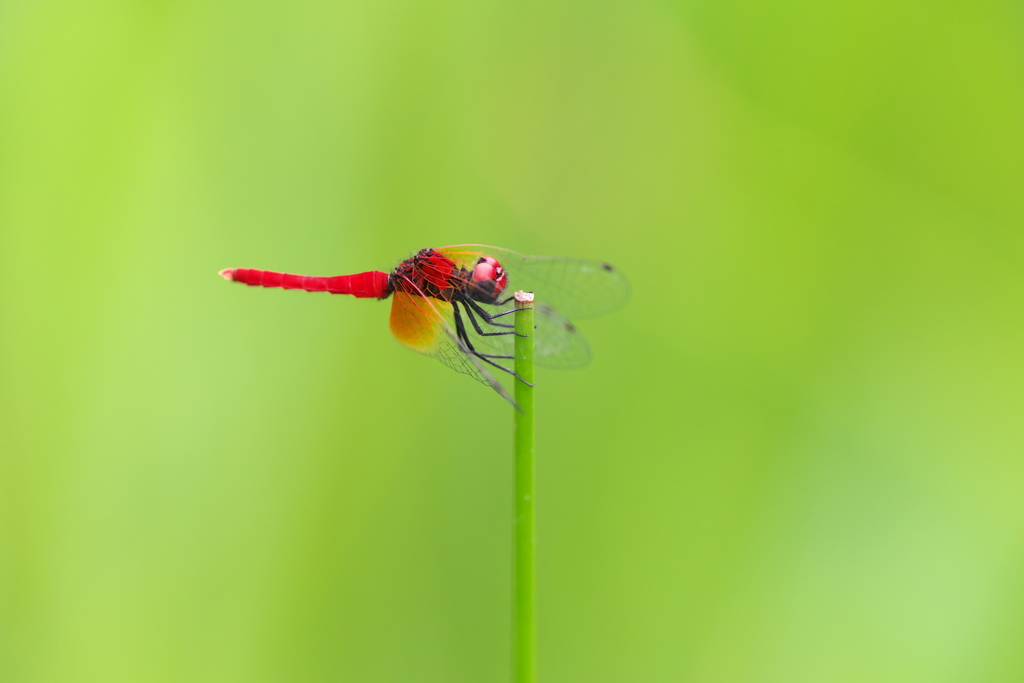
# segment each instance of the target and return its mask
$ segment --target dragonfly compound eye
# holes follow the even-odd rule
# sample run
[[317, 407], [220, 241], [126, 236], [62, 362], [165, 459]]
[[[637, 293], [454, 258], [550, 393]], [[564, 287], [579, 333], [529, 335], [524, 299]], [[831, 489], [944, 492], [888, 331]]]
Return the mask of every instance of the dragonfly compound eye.
[[493, 300], [498, 298], [507, 285], [507, 275], [498, 261], [492, 257], [481, 257], [473, 270], [471, 281], [474, 290], [485, 295], [487, 299]]

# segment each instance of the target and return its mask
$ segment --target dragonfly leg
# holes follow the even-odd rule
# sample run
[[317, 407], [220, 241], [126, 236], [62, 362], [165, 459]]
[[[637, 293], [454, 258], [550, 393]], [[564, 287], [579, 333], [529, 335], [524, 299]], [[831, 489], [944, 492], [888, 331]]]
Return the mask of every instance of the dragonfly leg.
[[[512, 356], [502, 356], [490, 354], [482, 354], [475, 349], [469, 338], [459, 310], [459, 306], [458, 302], [452, 301], [452, 307], [454, 320], [456, 324], [456, 333], [459, 339], [465, 346], [465, 350], [473, 356], [490, 365], [512, 375], [517, 379], [531, 386], [535, 386], [521, 377], [515, 371], [494, 362], [490, 358], [512, 358]], [[473, 321], [472, 315], [467, 307], [467, 313]], [[479, 332], [479, 328], [474, 319], [474, 324]]]
[[480, 359], [480, 360], [513, 376], [520, 381], [529, 386], [534, 386], [533, 383], [528, 382], [514, 371], [499, 364], [491, 360], [485, 355], [472, 351], [472, 355]]
[[[489, 324], [497, 327], [508, 328], [514, 328], [513, 324], [498, 323], [493, 320], [495, 316], [484, 309], [477, 303], [471, 299], [464, 302], [467, 312], [472, 317], [471, 312], [474, 311], [482, 317]], [[477, 326], [477, 331], [481, 334], [480, 330]], [[505, 335], [510, 333], [501, 333]]]
[[498, 332], [492, 332], [490, 333], [484, 332], [474, 316], [474, 310], [483, 316], [488, 323], [502, 327], [512, 327], [514, 326], [490, 322], [489, 317], [491, 316], [484, 310], [478, 307], [480, 306], [472, 302], [462, 302], [465, 307], [466, 312], [476, 332], [482, 336], [498, 336], [515, 334], [513, 330]]
[[462, 343], [466, 345], [467, 349], [475, 355], [476, 352], [468, 336], [459, 308], [459, 303], [452, 301], [453, 316], [456, 326], [456, 330], [457, 336]]
[[[463, 341], [474, 355], [481, 358], [490, 358], [509, 359], [514, 358], [514, 355], [509, 355], [487, 354], [476, 351], [469, 338], [468, 332], [465, 328], [455, 303], [453, 303], [453, 308], [455, 312], [456, 323], [457, 329], [461, 324], [461, 337]], [[482, 336], [493, 336], [513, 334], [512, 332], [484, 333], [475, 318], [472, 309], [466, 306], [466, 313], [473, 325], [476, 332]]]
[[488, 321], [492, 324], [498, 325], [498, 323], [491, 322], [491, 319], [502, 317], [515, 312], [517, 309], [513, 308], [496, 314], [491, 314]]

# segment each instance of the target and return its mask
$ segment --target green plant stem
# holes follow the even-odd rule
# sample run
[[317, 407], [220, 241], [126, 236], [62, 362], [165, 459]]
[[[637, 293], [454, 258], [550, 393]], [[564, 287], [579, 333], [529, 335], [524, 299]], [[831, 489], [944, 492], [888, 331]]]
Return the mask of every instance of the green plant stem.
[[514, 544], [514, 683], [536, 683], [536, 582], [535, 471], [534, 406], [534, 365], [534, 315], [532, 294], [517, 292], [515, 299], [515, 313], [514, 370], [526, 382], [515, 380], [515, 399], [519, 407], [514, 419], [515, 467]]

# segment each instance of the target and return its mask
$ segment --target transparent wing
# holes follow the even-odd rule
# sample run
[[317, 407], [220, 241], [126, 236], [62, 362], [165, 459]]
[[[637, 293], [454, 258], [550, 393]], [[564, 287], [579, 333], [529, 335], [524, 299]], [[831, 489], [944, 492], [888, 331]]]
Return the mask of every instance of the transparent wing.
[[503, 248], [486, 245], [455, 245], [435, 249], [462, 267], [471, 269], [481, 256], [492, 256], [500, 262], [508, 274], [509, 282], [506, 290], [510, 293], [520, 289], [534, 292], [538, 301], [545, 303], [565, 319], [571, 320], [598, 317], [617, 310], [626, 304], [630, 295], [630, 285], [624, 274], [611, 264], [601, 260], [542, 256], [528, 256]]
[[[591, 359], [591, 350], [585, 338], [573, 324], [544, 302], [535, 303], [534, 360], [538, 366], [556, 369], [569, 369], [586, 367]], [[474, 344], [479, 344], [489, 351], [504, 355], [513, 355], [514, 335], [486, 336], [474, 335]], [[501, 307], [480, 304], [484, 309], [493, 314], [508, 310], [512, 303]], [[496, 331], [493, 327], [478, 318], [479, 323], [484, 331]], [[497, 319], [502, 322], [506, 321], [511, 322], [512, 315]]]
[[[591, 360], [591, 351], [585, 338], [570, 320], [597, 317], [621, 308], [628, 301], [630, 290], [628, 281], [622, 273], [612, 265], [599, 260], [524, 255], [503, 248], [484, 245], [456, 245], [434, 249], [470, 272], [482, 256], [492, 256], [500, 262], [507, 272], [509, 281], [505, 291], [508, 295], [519, 289], [535, 292], [535, 361], [539, 366], [560, 369], [585, 367]], [[480, 337], [480, 346], [502, 354], [512, 354], [513, 339], [511, 335]], [[505, 312], [499, 307], [480, 304], [484, 309], [493, 314]], [[495, 329], [480, 321], [485, 332]]]

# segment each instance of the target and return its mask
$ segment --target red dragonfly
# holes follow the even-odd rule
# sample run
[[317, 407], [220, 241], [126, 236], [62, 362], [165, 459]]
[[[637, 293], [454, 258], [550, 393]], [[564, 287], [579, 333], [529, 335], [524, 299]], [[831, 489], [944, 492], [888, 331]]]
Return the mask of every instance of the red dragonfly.
[[498, 321], [515, 310], [507, 307], [515, 290], [535, 291], [535, 363], [543, 367], [564, 368], [582, 367], [591, 360], [588, 343], [569, 319], [601, 316], [624, 306], [629, 296], [629, 283], [619, 270], [604, 261], [528, 255], [486, 245], [456, 245], [420, 251], [389, 273], [377, 271], [329, 277], [306, 276], [263, 270], [239, 268], [219, 271], [223, 278], [248, 285], [352, 295], [361, 298], [393, 299], [389, 328], [398, 341], [413, 350], [436, 358], [447, 366], [487, 384], [515, 405], [503, 386], [484, 367], [494, 367], [521, 380], [514, 370], [501, 363], [513, 358], [513, 324]]

